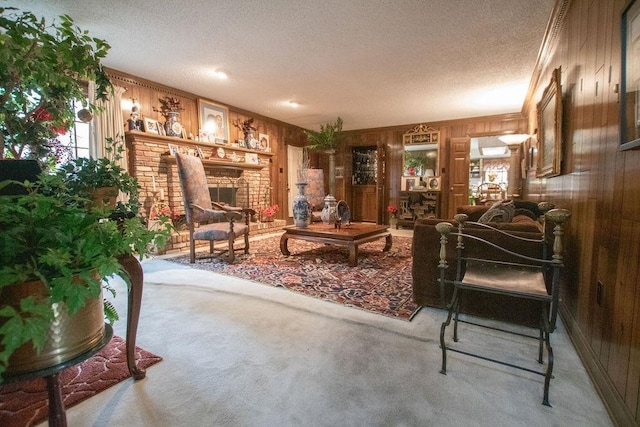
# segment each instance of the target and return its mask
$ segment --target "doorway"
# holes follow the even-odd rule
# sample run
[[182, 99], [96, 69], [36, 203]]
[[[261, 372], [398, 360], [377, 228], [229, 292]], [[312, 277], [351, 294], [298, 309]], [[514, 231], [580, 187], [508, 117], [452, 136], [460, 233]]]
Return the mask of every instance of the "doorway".
[[493, 203], [507, 198], [507, 191], [509, 184], [509, 174], [511, 158], [511, 153], [507, 144], [499, 140], [497, 136], [483, 136], [470, 138], [469, 163], [469, 204], [478, 204]]

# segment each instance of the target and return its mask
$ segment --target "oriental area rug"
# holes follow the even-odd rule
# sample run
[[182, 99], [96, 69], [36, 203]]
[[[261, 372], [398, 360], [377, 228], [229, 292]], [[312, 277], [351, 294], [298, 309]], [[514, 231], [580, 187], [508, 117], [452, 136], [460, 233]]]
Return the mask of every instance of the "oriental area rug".
[[348, 265], [349, 253], [346, 247], [322, 244], [290, 239], [287, 246], [292, 256], [286, 257], [280, 251], [280, 234], [250, 242], [250, 254], [236, 253], [234, 264], [228, 265], [225, 256], [208, 259], [208, 252], [196, 252], [196, 263], [190, 265], [188, 254], [166, 260], [197, 268], [249, 280], [266, 285], [283, 287], [291, 291], [379, 314], [409, 321], [420, 308], [412, 301], [411, 238], [394, 236], [391, 251], [381, 252], [385, 245], [385, 239], [358, 245], [358, 262], [356, 268]]
[[[95, 355], [82, 363], [62, 371], [59, 376], [62, 387], [62, 395], [65, 408], [68, 408], [97, 394], [131, 376], [127, 367], [126, 350], [126, 342], [121, 338], [115, 335], [108, 345]], [[43, 377], [18, 383], [5, 384], [0, 386], [0, 426], [7, 427], [17, 427], [32, 426], [46, 420], [48, 416], [48, 403], [46, 383]], [[136, 346], [135, 354], [138, 367], [144, 369], [162, 360], [162, 358]]]

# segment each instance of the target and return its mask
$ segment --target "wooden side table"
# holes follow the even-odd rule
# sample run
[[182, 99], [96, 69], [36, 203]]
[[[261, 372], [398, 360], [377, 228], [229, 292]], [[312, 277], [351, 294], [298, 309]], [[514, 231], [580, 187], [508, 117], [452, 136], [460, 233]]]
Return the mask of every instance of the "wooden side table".
[[135, 349], [137, 330], [141, 306], [143, 287], [143, 271], [140, 263], [136, 257], [132, 255], [127, 255], [120, 258], [119, 261], [128, 275], [130, 282], [128, 298], [127, 326], [126, 337], [126, 351], [128, 368], [132, 376], [136, 380], [143, 379], [146, 375], [146, 370], [136, 367], [135, 354]]
[[67, 427], [66, 413], [62, 397], [61, 385], [59, 379], [60, 372], [67, 368], [78, 364], [88, 359], [97, 353], [109, 343], [113, 335], [113, 329], [109, 324], [105, 324], [105, 333], [102, 339], [93, 347], [87, 351], [69, 360], [53, 366], [17, 375], [9, 376], [5, 377], [5, 382], [16, 382], [28, 380], [41, 377], [45, 378], [47, 385], [49, 408], [49, 426], [54, 427]]

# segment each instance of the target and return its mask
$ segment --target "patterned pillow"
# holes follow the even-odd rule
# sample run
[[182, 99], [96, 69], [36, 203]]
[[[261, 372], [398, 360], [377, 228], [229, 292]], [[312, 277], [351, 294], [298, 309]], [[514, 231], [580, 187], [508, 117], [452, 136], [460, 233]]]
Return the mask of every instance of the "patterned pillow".
[[479, 223], [487, 223], [491, 222], [496, 223], [506, 223], [510, 222], [513, 218], [515, 212], [515, 208], [513, 200], [505, 200], [492, 205], [490, 209], [481, 216], [478, 220]]

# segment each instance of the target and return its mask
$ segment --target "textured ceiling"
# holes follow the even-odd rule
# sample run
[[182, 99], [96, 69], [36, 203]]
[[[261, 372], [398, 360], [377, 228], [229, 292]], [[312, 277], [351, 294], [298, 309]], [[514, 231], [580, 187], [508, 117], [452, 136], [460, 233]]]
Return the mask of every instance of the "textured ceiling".
[[[555, 0], [294, 0], [176, 1], [34, 0], [0, 1], [2, 6], [14, 6], [48, 19], [64, 14], [70, 15], [78, 26], [92, 35], [106, 40], [112, 47], [104, 65], [210, 99], [306, 128], [317, 129], [319, 125], [341, 116], [349, 130], [517, 112], [521, 110], [545, 31]], [[223, 69], [230, 77], [220, 81], [211, 73], [215, 69]], [[301, 106], [292, 109], [288, 101], [297, 101]]]

